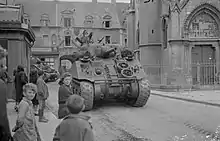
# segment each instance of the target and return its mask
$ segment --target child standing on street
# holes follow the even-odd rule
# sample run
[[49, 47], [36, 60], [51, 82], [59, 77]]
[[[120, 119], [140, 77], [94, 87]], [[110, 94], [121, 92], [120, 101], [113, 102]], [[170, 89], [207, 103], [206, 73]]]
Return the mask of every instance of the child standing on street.
[[39, 105], [39, 113], [38, 111], [39, 118], [39, 122], [43, 122], [47, 123], [48, 121], [49, 120], [44, 117], [44, 111], [47, 98], [48, 100], [49, 95], [49, 91], [47, 85], [43, 79], [44, 73], [41, 69], [40, 71], [38, 71], [37, 87], [38, 92], [37, 93], [37, 97]]
[[18, 115], [16, 123], [16, 125], [13, 129], [12, 131], [16, 133], [13, 136], [14, 141], [41, 141], [41, 140], [38, 129], [36, 124], [35, 117], [33, 109], [32, 101], [30, 101], [34, 98], [37, 91], [37, 86], [31, 83], [28, 83], [23, 86], [23, 98], [19, 104], [18, 107]]
[[73, 95], [71, 95], [67, 100], [66, 104], [70, 114], [65, 117], [64, 118], [60, 124], [56, 129], [53, 141], [94, 141], [94, 135], [92, 129], [91, 123], [89, 121], [90, 118], [91, 117], [80, 114], [84, 109], [85, 107], [84, 103], [84, 99], [80, 96], [75, 94]]

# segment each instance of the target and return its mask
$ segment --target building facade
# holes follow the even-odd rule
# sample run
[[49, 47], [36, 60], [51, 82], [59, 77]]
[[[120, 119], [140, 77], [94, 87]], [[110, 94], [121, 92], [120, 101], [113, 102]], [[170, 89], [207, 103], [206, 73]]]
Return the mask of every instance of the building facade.
[[220, 69], [219, 63], [220, 59], [219, 29], [220, 27], [220, 2], [217, 0], [162, 0], [154, 1], [156, 0], [147, 0], [145, 1], [140, 1], [139, 10], [140, 34], [140, 42], [139, 46], [141, 50], [141, 60], [146, 72], [149, 74], [149, 79], [154, 84], [175, 85], [188, 86], [186, 85], [203, 86], [214, 86], [218, 81], [218, 77]]
[[122, 11], [119, 10], [122, 5], [117, 5], [115, 0], [112, 0], [111, 3], [98, 3], [97, 0], [93, 0], [92, 2], [61, 2], [51, 1], [29, 0], [18, 0], [15, 2], [24, 5], [25, 11], [31, 22], [31, 24], [36, 36], [36, 41], [32, 50], [32, 55], [39, 58], [55, 68], [58, 69], [59, 63], [59, 57], [64, 54], [70, 54], [76, 49], [75, 45], [81, 43], [75, 39], [80, 38], [84, 36], [88, 36], [92, 32], [93, 34], [91, 43], [95, 43], [116, 44], [124, 45], [126, 41], [125, 38], [125, 28], [121, 25], [123, 25], [123, 21], [119, 20], [119, 15]]
[[[13, 73], [15, 69], [17, 69], [17, 65], [22, 65], [25, 69], [25, 70], [29, 78], [30, 68], [30, 59], [31, 47], [32, 47], [35, 40], [35, 36], [33, 31], [31, 28], [30, 23], [24, 12], [23, 6], [19, 5], [0, 5], [0, 18], [1, 16], [0, 23], [0, 46], [7, 50], [8, 53], [6, 61], [7, 67], [7, 72], [10, 77], [13, 78]], [[8, 98], [14, 98], [13, 87], [14, 87], [12, 83], [8, 83]]]

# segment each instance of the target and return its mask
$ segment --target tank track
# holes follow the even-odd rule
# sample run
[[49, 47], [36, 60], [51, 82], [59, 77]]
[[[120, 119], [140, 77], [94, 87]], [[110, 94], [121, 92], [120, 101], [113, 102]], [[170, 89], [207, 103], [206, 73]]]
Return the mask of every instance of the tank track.
[[134, 107], [143, 107], [147, 102], [150, 96], [150, 89], [145, 87], [144, 88], [142, 84], [141, 86], [141, 82], [139, 82], [139, 94], [136, 100], [132, 105]]
[[85, 82], [84, 81], [80, 82], [80, 91], [81, 89], [80, 94], [84, 99], [85, 101], [85, 107], [84, 111], [88, 111], [92, 109], [93, 107], [94, 97], [94, 93], [93, 84], [89, 82]]

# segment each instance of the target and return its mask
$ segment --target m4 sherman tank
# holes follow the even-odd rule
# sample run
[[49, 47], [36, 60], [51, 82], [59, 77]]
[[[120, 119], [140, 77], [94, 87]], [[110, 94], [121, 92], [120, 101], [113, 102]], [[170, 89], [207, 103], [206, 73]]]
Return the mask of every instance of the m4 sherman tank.
[[[136, 57], [136, 52], [128, 49], [121, 49], [117, 47], [102, 45], [91, 45], [83, 51], [76, 52], [71, 55], [64, 55], [60, 57], [60, 70], [62, 70], [61, 74], [67, 71], [71, 73], [73, 77], [72, 85], [74, 93], [81, 95], [85, 100], [85, 104], [86, 106], [85, 111], [91, 110], [95, 102], [98, 101], [108, 99], [117, 99], [124, 100], [128, 104], [135, 107], [140, 107], [144, 106], [147, 102], [150, 95], [150, 87], [148, 82], [147, 77], [139, 61]], [[63, 68], [61, 64], [64, 62], [69, 63], [66, 68]]]

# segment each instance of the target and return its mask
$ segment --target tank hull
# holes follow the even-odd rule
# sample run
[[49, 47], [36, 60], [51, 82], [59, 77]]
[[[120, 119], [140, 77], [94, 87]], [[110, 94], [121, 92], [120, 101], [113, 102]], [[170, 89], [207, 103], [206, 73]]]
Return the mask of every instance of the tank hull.
[[145, 106], [150, 96], [150, 85], [142, 80], [133, 79], [129, 79], [101, 80], [96, 80], [95, 82], [91, 82], [86, 80], [78, 80], [74, 79], [73, 81], [73, 85], [74, 93], [81, 95], [85, 100], [86, 106], [85, 111], [86, 111], [92, 110], [94, 104], [99, 101], [112, 99], [121, 100], [123, 99], [125, 103], [126, 103], [134, 107], [140, 107]]

